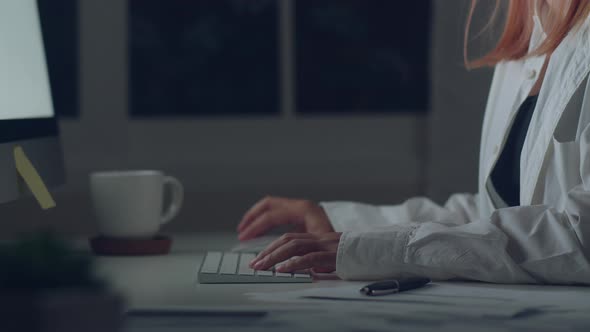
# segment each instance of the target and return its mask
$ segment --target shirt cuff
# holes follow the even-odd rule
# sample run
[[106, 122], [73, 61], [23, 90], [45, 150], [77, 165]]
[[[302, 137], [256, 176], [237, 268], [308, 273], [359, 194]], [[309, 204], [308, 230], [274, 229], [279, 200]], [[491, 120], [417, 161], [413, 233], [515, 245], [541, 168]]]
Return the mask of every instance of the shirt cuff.
[[408, 267], [405, 263], [406, 250], [407, 244], [411, 235], [418, 226], [415, 224], [405, 224], [385, 227], [380, 229], [374, 229], [368, 232], [344, 232], [341, 236], [337, 252], [336, 269], [336, 273], [340, 278], [348, 280], [374, 280], [397, 277], [407, 275]]

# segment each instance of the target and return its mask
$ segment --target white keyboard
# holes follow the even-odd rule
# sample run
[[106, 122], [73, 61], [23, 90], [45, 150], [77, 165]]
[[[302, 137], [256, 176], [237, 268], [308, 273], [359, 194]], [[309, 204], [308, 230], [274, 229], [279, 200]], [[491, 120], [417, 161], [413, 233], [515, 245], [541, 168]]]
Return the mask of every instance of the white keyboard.
[[203, 284], [212, 283], [301, 283], [312, 282], [311, 276], [307, 273], [285, 273], [275, 272], [274, 269], [265, 271], [261, 270], [255, 270], [249, 267], [249, 262], [256, 257], [255, 253], [217, 252], [207, 252], [206, 256], [201, 264], [198, 275], [198, 281]]

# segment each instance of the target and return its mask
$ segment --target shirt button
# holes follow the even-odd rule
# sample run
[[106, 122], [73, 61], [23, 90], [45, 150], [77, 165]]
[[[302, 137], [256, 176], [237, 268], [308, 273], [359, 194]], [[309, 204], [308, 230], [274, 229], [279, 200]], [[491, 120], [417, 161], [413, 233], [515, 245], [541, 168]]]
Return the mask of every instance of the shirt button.
[[529, 69], [526, 74], [528, 79], [532, 80], [536, 78], [537, 76], [537, 71], [533, 69]]
[[494, 146], [493, 150], [493, 154], [496, 155], [499, 153], [500, 147], [501, 146], [498, 145]]

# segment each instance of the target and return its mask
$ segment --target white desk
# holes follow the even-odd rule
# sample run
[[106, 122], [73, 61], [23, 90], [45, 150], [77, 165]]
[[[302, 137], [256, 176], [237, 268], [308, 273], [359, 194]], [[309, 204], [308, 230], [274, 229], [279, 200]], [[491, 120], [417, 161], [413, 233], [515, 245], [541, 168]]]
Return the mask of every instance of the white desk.
[[216, 250], [220, 251], [228, 250], [238, 242], [233, 234], [203, 234], [191, 236], [174, 236], [172, 254], [161, 256], [133, 257], [98, 257], [98, 273], [111, 281], [114, 287], [125, 295], [131, 308], [140, 307], [177, 306], [225, 306], [256, 305], [262, 303], [252, 300], [243, 294], [250, 292], [280, 291], [322, 286], [333, 281], [309, 284], [198, 284], [197, 279], [197, 272], [206, 251]]
[[[149, 320], [136, 324], [138, 319], [128, 326], [128, 331], [216, 331], [235, 330], [237, 324], [245, 330], [332, 330], [336, 331], [385, 330], [400, 328], [411, 331], [421, 331], [435, 328], [440, 331], [475, 330], [503, 331], [526, 327], [536, 331], [551, 330], [583, 330], [590, 325], [590, 288], [572, 287], [497, 285], [474, 283], [437, 283], [435, 287], [462, 287], [470, 293], [491, 296], [520, 292], [523, 301], [535, 305], [554, 305], [546, 312], [526, 312], [510, 319], [482, 319], [467, 315], [460, 306], [455, 309], [451, 304], [445, 315], [437, 314], [427, 319], [406, 318], [399, 314], [399, 309], [407, 307], [402, 303], [389, 303], [381, 304], [345, 301], [305, 300], [289, 303], [282, 302], [280, 293], [293, 290], [320, 289], [350, 285], [354, 290], [364, 283], [349, 283], [337, 280], [323, 280], [309, 284], [249, 284], [201, 285], [196, 281], [197, 271], [205, 250], [227, 250], [237, 243], [234, 234], [201, 234], [191, 236], [175, 236], [172, 254], [164, 256], [140, 257], [99, 257], [97, 265], [98, 273], [111, 281], [114, 288], [124, 295], [130, 308], [163, 307], [202, 308], [245, 308], [270, 311], [270, 315], [257, 319], [243, 318], [243, 323], [226, 318], [183, 317]], [[252, 297], [249, 293], [263, 293], [276, 294], [276, 301], [270, 295], [263, 301]], [[583, 309], [572, 312], [571, 307]], [[396, 294], [387, 298], [396, 300]], [[376, 307], [380, 313], [375, 313]]]

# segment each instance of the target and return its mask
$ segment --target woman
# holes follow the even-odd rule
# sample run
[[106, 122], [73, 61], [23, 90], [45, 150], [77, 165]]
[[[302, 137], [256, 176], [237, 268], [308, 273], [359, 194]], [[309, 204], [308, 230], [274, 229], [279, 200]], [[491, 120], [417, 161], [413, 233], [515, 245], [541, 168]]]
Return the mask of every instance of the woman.
[[246, 213], [237, 227], [241, 241], [255, 237], [280, 224], [297, 224], [302, 232], [286, 234], [266, 248], [251, 264], [255, 269], [265, 269], [292, 257], [297, 256], [278, 267], [279, 272], [310, 268], [321, 272], [334, 271], [343, 279], [378, 279], [412, 275], [428, 276], [434, 279], [460, 278], [502, 283], [590, 283], [590, 86], [587, 79], [590, 68], [590, 3], [586, 0], [514, 0], [510, 2], [504, 32], [497, 45], [488, 55], [474, 62], [473, 66], [494, 65], [495, 69], [483, 125], [480, 158], [478, 195], [455, 194], [442, 207], [425, 198], [413, 198], [398, 206], [374, 206], [349, 202], [314, 203], [281, 198], [266, 198], [256, 204]]

